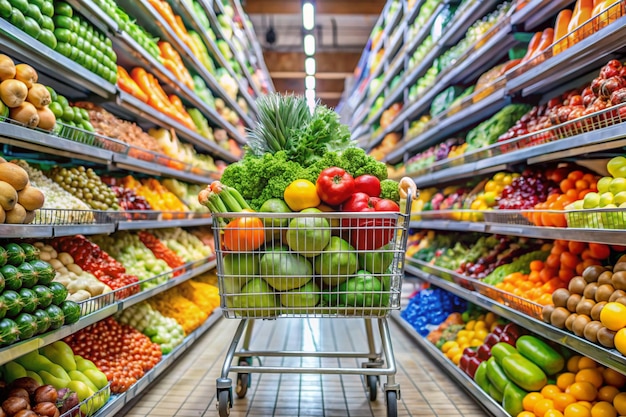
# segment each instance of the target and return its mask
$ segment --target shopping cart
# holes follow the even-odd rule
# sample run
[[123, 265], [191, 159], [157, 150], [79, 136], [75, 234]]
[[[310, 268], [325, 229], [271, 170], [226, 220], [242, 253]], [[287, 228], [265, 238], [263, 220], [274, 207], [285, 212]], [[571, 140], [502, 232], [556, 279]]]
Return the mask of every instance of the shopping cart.
[[[403, 212], [372, 212], [352, 213], [330, 212], [268, 213], [213, 213], [213, 225], [216, 244], [218, 281], [223, 317], [241, 319], [226, 355], [221, 375], [217, 380], [217, 406], [220, 417], [228, 416], [233, 403], [233, 380], [228, 376], [232, 371], [237, 373], [235, 392], [240, 399], [246, 395], [252, 373], [349, 374], [363, 377], [370, 400], [376, 400], [379, 378], [384, 375], [388, 379], [383, 386], [388, 417], [396, 417], [400, 388], [395, 379], [396, 367], [387, 319], [391, 310], [399, 308], [411, 203], [411, 195], [402, 203]], [[318, 348], [302, 351], [250, 350], [254, 320], [286, 318], [364, 318], [368, 352], [329, 352]], [[363, 360], [360, 367], [300, 367], [263, 365], [265, 358], [330, 358]], [[380, 334], [380, 350], [375, 336], [374, 320]], [[243, 244], [255, 250], [242, 251]], [[237, 247], [237, 251], [228, 250], [228, 246]], [[259, 366], [255, 365], [254, 358], [258, 358]]]

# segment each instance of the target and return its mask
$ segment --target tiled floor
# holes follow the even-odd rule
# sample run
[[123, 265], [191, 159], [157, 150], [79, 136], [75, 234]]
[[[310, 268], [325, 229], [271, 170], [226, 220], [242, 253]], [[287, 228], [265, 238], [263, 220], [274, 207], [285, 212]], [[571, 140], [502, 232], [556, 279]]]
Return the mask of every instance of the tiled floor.
[[[230, 415], [234, 417], [318, 416], [323, 417], [386, 417], [384, 394], [379, 385], [377, 401], [369, 402], [361, 375], [278, 374], [257, 374], [252, 374], [252, 384], [245, 399], [236, 399]], [[199, 340], [193, 348], [126, 413], [126, 417], [158, 416], [185, 417], [199, 416], [210, 417], [217, 416], [215, 381], [221, 371], [225, 353], [237, 325], [237, 320], [222, 319]], [[472, 417], [486, 416], [485, 412], [436, 366], [394, 322], [389, 320], [398, 369], [396, 380], [400, 384], [402, 397], [398, 403], [398, 415], [402, 417], [411, 416]], [[364, 320], [354, 319], [297, 319], [293, 318], [270, 321], [256, 321], [251, 349], [282, 350], [286, 349], [309, 350], [316, 347], [335, 352], [342, 350], [367, 351]], [[266, 359], [265, 364], [292, 364], [297, 367], [320, 366], [320, 359], [282, 358]], [[327, 358], [323, 362], [325, 366], [359, 366], [362, 360], [348, 359]], [[383, 375], [381, 382], [387, 381]]]

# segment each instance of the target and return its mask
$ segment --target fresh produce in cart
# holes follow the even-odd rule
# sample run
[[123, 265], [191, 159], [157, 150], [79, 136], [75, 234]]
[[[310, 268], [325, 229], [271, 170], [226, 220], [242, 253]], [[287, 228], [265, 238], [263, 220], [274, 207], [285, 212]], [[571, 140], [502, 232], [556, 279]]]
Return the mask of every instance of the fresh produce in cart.
[[[220, 251], [224, 254], [221, 286], [224, 303], [241, 315], [269, 317], [284, 313], [301, 314], [316, 311], [334, 314], [384, 314], [385, 308], [391, 307], [390, 292], [398, 290], [400, 279], [392, 264], [398, 250], [400, 203], [415, 186], [411, 180], [402, 184], [388, 179], [386, 166], [370, 157], [351, 140], [346, 126], [340, 124], [336, 113], [323, 106], [317, 106], [311, 115], [304, 98], [273, 94], [258, 99], [260, 121], [250, 134], [249, 146], [242, 160], [226, 167], [221, 182], [216, 181], [200, 192], [198, 198], [214, 215], [219, 232]], [[289, 217], [280, 217], [289, 212]]]

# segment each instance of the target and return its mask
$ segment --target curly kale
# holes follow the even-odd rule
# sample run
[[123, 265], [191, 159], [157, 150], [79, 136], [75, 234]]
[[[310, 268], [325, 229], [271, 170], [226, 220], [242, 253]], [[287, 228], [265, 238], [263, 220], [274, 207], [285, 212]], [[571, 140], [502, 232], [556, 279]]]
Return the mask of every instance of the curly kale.
[[381, 184], [381, 189], [380, 198], [390, 199], [396, 202], [400, 202], [400, 197], [398, 187], [399, 183], [397, 181], [390, 179], [386, 179], [380, 182], [380, 186]]
[[254, 210], [258, 210], [264, 202], [271, 198], [283, 198], [284, 191], [291, 182], [300, 178], [307, 178], [306, 172], [298, 163], [288, 160], [284, 151], [279, 151], [274, 154], [266, 153], [260, 158], [246, 154], [242, 160], [226, 167], [222, 175], [221, 182], [238, 190]]

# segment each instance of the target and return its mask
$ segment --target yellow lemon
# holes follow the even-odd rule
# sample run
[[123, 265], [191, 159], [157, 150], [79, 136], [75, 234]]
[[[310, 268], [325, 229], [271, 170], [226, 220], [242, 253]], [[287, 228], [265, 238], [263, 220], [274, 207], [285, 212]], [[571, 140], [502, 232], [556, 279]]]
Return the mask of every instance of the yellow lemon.
[[316, 190], [316, 185], [306, 179], [298, 179], [288, 185], [284, 192], [284, 200], [293, 211], [300, 211], [304, 209], [317, 207], [321, 202]]

